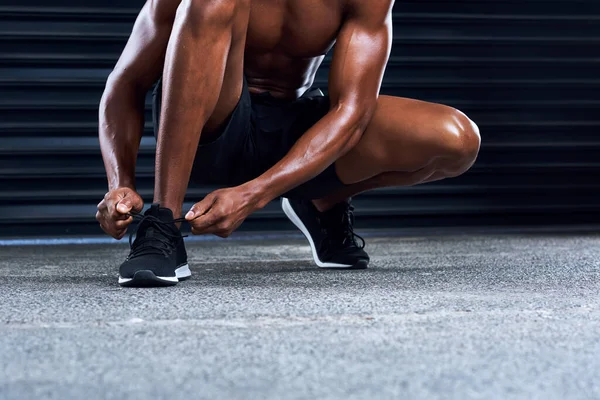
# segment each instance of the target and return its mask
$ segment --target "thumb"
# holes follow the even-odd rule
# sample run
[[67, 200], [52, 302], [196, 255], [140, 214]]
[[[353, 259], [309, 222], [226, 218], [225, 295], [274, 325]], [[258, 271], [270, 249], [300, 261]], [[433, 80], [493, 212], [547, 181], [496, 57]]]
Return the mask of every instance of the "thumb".
[[121, 214], [126, 214], [130, 212], [133, 207], [130, 199], [124, 198], [119, 201], [116, 206], [116, 210]]
[[214, 196], [209, 195], [199, 202], [193, 205], [189, 212], [184, 216], [187, 221], [195, 220], [194, 219], [204, 214], [209, 210], [216, 200]]

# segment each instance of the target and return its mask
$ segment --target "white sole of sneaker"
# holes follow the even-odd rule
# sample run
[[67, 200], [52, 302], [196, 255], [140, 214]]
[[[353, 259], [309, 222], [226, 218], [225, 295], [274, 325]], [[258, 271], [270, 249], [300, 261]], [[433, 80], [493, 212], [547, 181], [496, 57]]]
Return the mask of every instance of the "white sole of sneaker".
[[[166, 283], [177, 283], [181, 280], [188, 279], [191, 275], [191, 271], [188, 264], [184, 264], [175, 270], [176, 277], [168, 277], [156, 276], [152, 277], [158, 282], [163, 281]], [[133, 281], [133, 278], [123, 278], [119, 275], [118, 282], [121, 286], [122, 285], [130, 283]]]
[[175, 274], [176, 272], [176, 277], [180, 280], [184, 280], [190, 277], [191, 275], [191, 271], [188, 264], [185, 264], [176, 269]]
[[150, 271], [145, 270], [136, 272], [134, 278], [123, 278], [119, 275], [118, 283], [122, 286], [171, 286], [177, 284], [179, 281], [177, 277], [166, 277], [156, 276]]
[[281, 204], [284, 212], [288, 218], [303, 234], [307, 238], [312, 252], [313, 258], [318, 267], [323, 268], [342, 268], [346, 269], [354, 267], [352, 265], [335, 263], [323, 262], [318, 258], [318, 256], [315, 245], [307, 229], [293, 209], [287, 198], [283, 198]]

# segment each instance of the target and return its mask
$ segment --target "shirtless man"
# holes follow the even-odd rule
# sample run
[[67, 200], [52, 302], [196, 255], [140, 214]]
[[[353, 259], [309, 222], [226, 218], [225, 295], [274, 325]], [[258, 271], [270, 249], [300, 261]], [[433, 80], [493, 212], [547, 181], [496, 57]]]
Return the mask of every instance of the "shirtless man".
[[[184, 244], [178, 226], [184, 219], [190, 222], [194, 234], [230, 235], [252, 213], [281, 196], [283, 211], [309, 239], [316, 264], [325, 268], [365, 268], [369, 260], [362, 241], [354, 234], [351, 196], [375, 188], [413, 185], [461, 175], [475, 162], [481, 142], [477, 126], [462, 112], [450, 107], [403, 98], [378, 95], [392, 41], [391, 0], [148, 0], [140, 13], [124, 51], [108, 80], [100, 107], [100, 141], [110, 189], [98, 206], [97, 219], [105, 232], [120, 240], [136, 215], [142, 211], [143, 202], [135, 189], [135, 164], [144, 125], [144, 101], [147, 91], [157, 82], [154, 99], [155, 135], [157, 139], [154, 202], [140, 222], [130, 254], [120, 268], [119, 283], [124, 286], [172, 285], [190, 276]], [[211, 193], [182, 216], [182, 205], [189, 180], [226, 187]], [[328, 51], [334, 48], [326, 96], [311, 87], [317, 70]]]

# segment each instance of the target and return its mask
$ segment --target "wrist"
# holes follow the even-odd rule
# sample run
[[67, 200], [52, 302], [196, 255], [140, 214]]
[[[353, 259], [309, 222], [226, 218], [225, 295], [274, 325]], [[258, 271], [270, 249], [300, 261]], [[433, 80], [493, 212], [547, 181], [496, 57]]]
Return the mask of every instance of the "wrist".
[[268, 204], [275, 198], [270, 196], [267, 185], [256, 179], [246, 183], [241, 186], [245, 186], [249, 194], [250, 200], [256, 210], [264, 208]]
[[109, 180], [109, 191], [115, 190], [121, 188], [128, 188], [134, 191], [136, 191], [136, 189], [135, 182], [129, 179], [115, 179], [113, 180]]

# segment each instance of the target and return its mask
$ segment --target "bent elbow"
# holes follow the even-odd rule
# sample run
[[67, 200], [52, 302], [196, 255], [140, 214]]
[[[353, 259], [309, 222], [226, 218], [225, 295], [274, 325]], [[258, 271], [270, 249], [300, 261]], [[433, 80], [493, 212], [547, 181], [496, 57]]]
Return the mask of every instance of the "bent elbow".
[[358, 143], [371, 121], [375, 112], [377, 104], [377, 101], [369, 102], [365, 101], [365, 102], [350, 104], [342, 104], [337, 107], [338, 112], [341, 114], [348, 133], [347, 147], [346, 151], [348, 151]]
[[343, 117], [346, 120], [351, 124], [365, 129], [370, 122], [377, 108], [377, 97], [372, 99], [362, 99], [360, 100], [340, 102], [334, 105], [334, 107]]
[[127, 86], [124, 79], [123, 75], [113, 70], [108, 76], [102, 96], [100, 104], [101, 109], [105, 108], [112, 98], [114, 98], [116, 94], [125, 90]]
[[[100, 102], [100, 116], [112, 107], [120, 107], [124, 102], [139, 105], [139, 103], [144, 101], [147, 90], [146, 88], [142, 88], [137, 82], [128, 78], [123, 74], [119, 72], [113, 71], [109, 76], [106, 82], [105, 87]], [[114, 104], [119, 103], [120, 105]]]

